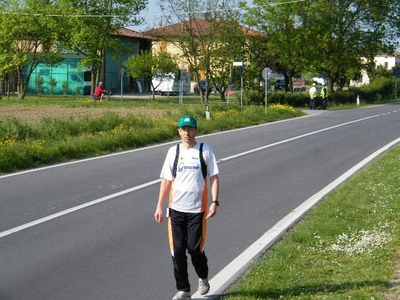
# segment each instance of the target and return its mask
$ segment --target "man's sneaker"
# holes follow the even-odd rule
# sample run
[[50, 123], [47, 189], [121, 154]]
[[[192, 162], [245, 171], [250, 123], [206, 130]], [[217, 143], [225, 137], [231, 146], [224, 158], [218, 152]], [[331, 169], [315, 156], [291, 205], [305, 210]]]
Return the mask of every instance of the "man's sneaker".
[[207, 278], [203, 279], [200, 278], [199, 280], [199, 284], [198, 291], [201, 295], [204, 295], [208, 293], [210, 288], [210, 285]]
[[172, 300], [189, 300], [191, 299], [191, 295], [190, 292], [178, 291], [175, 295]]

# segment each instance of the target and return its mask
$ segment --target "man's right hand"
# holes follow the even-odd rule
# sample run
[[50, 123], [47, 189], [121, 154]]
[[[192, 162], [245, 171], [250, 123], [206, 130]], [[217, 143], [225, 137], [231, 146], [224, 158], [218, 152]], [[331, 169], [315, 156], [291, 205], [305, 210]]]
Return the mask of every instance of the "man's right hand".
[[156, 222], [161, 223], [163, 222], [162, 209], [158, 208], [157, 208], [155, 212], [154, 217]]

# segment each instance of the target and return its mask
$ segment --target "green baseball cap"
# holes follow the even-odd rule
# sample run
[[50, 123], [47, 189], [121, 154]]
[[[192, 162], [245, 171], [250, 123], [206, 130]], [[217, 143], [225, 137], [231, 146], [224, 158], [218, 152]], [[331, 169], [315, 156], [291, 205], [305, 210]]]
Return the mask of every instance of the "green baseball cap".
[[178, 122], [178, 128], [184, 127], [185, 126], [197, 128], [197, 122], [195, 118], [189, 115], [185, 115], [180, 118]]

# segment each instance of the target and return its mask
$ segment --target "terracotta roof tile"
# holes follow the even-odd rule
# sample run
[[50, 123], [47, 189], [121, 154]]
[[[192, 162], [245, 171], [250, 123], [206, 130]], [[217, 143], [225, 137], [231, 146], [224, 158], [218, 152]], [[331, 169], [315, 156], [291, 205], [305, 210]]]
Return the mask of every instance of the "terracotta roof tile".
[[118, 36], [122, 36], [126, 37], [135, 38], [149, 39], [150, 38], [142, 33], [132, 30], [125, 28], [119, 28], [115, 34], [114, 35]]
[[[187, 21], [173, 24], [161, 27], [151, 29], [142, 33], [148, 36], [156, 38], [157, 37], [170, 36], [180, 36], [185, 28], [191, 28], [194, 35], [200, 35], [200, 33], [204, 35], [208, 30], [212, 30], [212, 23], [205, 19], [201, 18], [190, 21]], [[242, 27], [242, 32], [246, 32], [250, 35], [260, 35], [261, 33], [246, 27]]]

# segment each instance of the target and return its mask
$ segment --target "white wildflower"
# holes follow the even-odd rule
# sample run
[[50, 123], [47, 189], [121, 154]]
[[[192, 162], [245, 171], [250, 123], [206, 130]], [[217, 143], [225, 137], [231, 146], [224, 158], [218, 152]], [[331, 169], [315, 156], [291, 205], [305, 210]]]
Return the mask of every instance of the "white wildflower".
[[320, 249], [319, 250], [331, 252], [340, 252], [348, 255], [352, 255], [366, 253], [371, 253], [376, 250], [383, 248], [386, 244], [392, 241], [392, 234], [386, 232], [382, 229], [389, 226], [386, 224], [381, 224], [383, 225], [379, 231], [379, 229], [365, 230], [363, 229], [349, 234], [345, 233], [338, 236], [335, 240], [330, 242], [322, 240], [320, 236], [314, 235], [318, 239], [317, 246], [312, 249], [314, 250]]

